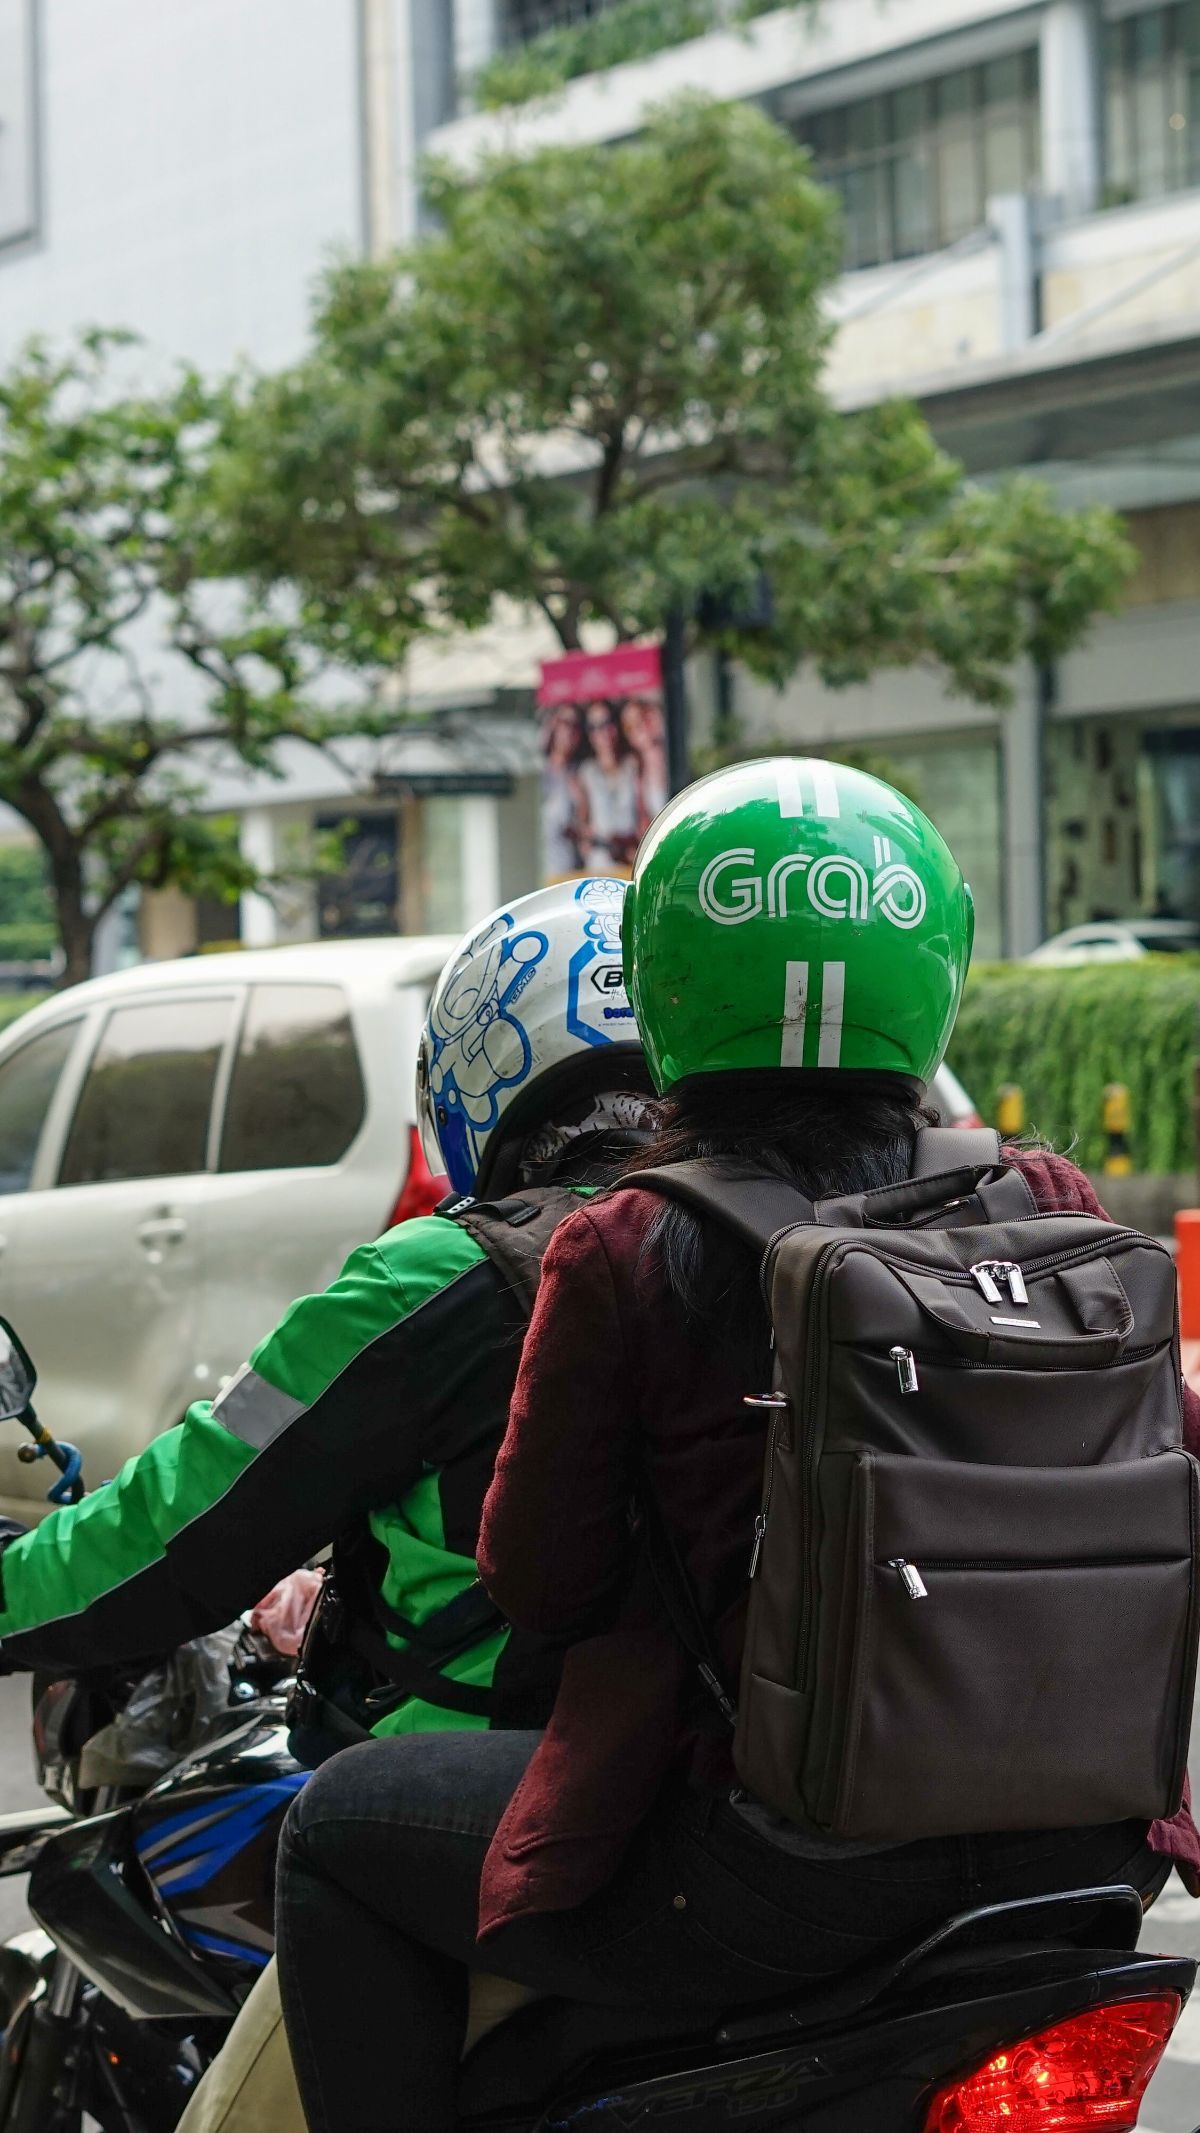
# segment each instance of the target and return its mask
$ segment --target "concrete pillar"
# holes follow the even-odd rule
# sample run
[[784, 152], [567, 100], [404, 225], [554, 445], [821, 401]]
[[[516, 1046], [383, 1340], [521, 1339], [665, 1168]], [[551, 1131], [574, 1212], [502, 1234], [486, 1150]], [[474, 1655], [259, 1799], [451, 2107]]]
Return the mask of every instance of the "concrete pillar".
[[[239, 847], [243, 856], [264, 875], [274, 872], [278, 865], [276, 823], [272, 811], [266, 808], [250, 808], [242, 815], [239, 826]], [[269, 898], [254, 892], [246, 892], [240, 898], [241, 940], [246, 947], [274, 946], [279, 936], [278, 912]]]
[[1002, 721], [1004, 813], [1003, 829], [1004, 945], [1006, 955], [1017, 958], [1038, 945], [1044, 936], [1043, 736], [1048, 696], [1046, 681], [1031, 670]]
[[1006, 352], [1016, 351], [1033, 339], [1038, 323], [1036, 264], [1032, 199], [1026, 194], [1009, 194], [992, 199], [988, 204], [988, 221], [999, 247], [1000, 346]]
[[375, 257], [393, 247], [412, 243], [427, 225], [420, 191], [420, 167], [430, 134], [457, 110], [457, 70], [454, 15], [446, 0], [363, 0], [368, 156], [371, 201], [371, 251]]
[[470, 927], [488, 915], [501, 900], [501, 852], [497, 799], [486, 795], [471, 795], [462, 799], [462, 878], [464, 926]]
[[1050, 0], [1042, 16], [1040, 48], [1042, 167], [1042, 189], [1047, 200], [1068, 217], [1092, 213], [1100, 203], [1104, 181], [1103, 126], [1102, 18], [1100, 0]]

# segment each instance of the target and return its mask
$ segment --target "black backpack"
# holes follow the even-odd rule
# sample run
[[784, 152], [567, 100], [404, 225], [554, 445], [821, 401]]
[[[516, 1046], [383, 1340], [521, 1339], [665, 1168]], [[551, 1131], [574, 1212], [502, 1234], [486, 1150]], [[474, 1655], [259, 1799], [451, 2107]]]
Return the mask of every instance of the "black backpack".
[[[340, 1537], [306, 1631], [287, 1714], [297, 1758], [313, 1768], [340, 1747], [368, 1738], [372, 1724], [411, 1697], [463, 1716], [507, 1723], [534, 1721], [501, 1705], [493, 1689], [451, 1679], [444, 1670], [449, 1662], [504, 1627], [504, 1618], [478, 1579], [418, 1624], [389, 1605], [380, 1593], [376, 1545], [362, 1525]], [[445, 1199], [435, 1212], [465, 1228], [487, 1255], [527, 1321], [533, 1310], [544, 1255], [556, 1227], [582, 1204], [578, 1191], [564, 1185], [530, 1187], [494, 1203], [461, 1196]], [[535, 1693], [548, 1673], [541, 1640], [527, 1640]], [[389, 1640], [403, 1638], [403, 1649]]]
[[[745, 1787], [784, 1816], [840, 1838], [905, 1842], [929, 1836], [1088, 1825], [1171, 1816], [1181, 1805], [1197, 1658], [1197, 1464], [1183, 1449], [1176, 1277], [1171, 1255], [1149, 1237], [1086, 1214], [1039, 1214], [1020, 1171], [1002, 1166], [998, 1137], [935, 1129], [919, 1134], [910, 1183], [813, 1206], [780, 1180], [736, 1177], [701, 1162], [642, 1172], [633, 1181], [729, 1225], [760, 1255], [777, 1356], [773, 1386], [747, 1390], [767, 1422], [762, 1509], [746, 1543], [751, 1595], [736, 1722], [735, 1761]], [[709, 1678], [717, 1668], [688, 1594], [671, 1611]]]

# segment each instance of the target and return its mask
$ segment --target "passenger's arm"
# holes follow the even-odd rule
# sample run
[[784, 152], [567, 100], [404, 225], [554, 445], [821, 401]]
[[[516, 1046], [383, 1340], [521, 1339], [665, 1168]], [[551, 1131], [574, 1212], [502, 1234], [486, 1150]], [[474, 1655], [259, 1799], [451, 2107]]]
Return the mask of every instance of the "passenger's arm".
[[406, 1402], [407, 1383], [424, 1364], [431, 1319], [442, 1329], [441, 1293], [453, 1281], [460, 1304], [472, 1269], [495, 1289], [478, 1248], [455, 1225], [430, 1218], [355, 1252], [330, 1290], [298, 1301], [215, 1402], [196, 1402], [182, 1423], [156, 1439], [112, 1481], [9, 1544], [0, 1558], [0, 1651], [6, 1664], [78, 1672], [94, 1666], [150, 1658], [225, 1624], [334, 1536], [347, 1521], [401, 1494], [421, 1469], [420, 1402]]
[[508, 1428], [484, 1508], [478, 1563], [485, 1585], [507, 1617], [523, 1629], [581, 1636], [605, 1625], [621, 1589], [629, 1554], [629, 1512], [634, 1487], [637, 1416], [607, 1255], [588, 1214], [580, 1212], [562, 1226], [551, 1242], [510, 1408]]

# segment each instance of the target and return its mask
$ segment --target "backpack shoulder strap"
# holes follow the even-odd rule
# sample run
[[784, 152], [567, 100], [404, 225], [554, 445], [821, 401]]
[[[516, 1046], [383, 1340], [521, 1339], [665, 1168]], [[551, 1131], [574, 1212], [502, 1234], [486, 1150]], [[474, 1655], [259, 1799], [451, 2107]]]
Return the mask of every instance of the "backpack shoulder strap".
[[985, 1219], [990, 1222], [1012, 1220], [1039, 1211], [1025, 1176], [1016, 1167], [1005, 1163], [1002, 1138], [995, 1128], [970, 1128], [924, 1127], [917, 1132], [911, 1176], [916, 1183], [969, 1169], [979, 1173], [973, 1194]]
[[983, 1127], [973, 1128], [935, 1127], [930, 1126], [919, 1129], [916, 1136], [911, 1176], [916, 1181], [972, 1167], [982, 1170], [1002, 1167], [1002, 1139], [995, 1129]]
[[816, 1220], [813, 1205], [795, 1186], [768, 1174], [734, 1176], [708, 1161], [694, 1160], [641, 1171], [623, 1180], [617, 1189], [648, 1189], [725, 1224], [762, 1255], [780, 1230]]
[[436, 1212], [458, 1223], [479, 1245], [521, 1305], [526, 1317], [531, 1316], [541, 1277], [542, 1261], [555, 1230], [567, 1216], [585, 1204], [578, 1192], [565, 1185], [529, 1187], [524, 1193], [490, 1202], [459, 1198], [443, 1203]]

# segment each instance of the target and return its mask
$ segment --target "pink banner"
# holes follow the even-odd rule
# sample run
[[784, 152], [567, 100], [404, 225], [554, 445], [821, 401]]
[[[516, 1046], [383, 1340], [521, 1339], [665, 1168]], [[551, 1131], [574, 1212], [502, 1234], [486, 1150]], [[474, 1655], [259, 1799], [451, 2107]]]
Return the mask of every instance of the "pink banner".
[[550, 882], [585, 874], [629, 876], [640, 838], [668, 798], [668, 772], [660, 653], [658, 647], [626, 646], [602, 654], [572, 653], [544, 664], [537, 698], [542, 710], [542, 819], [545, 879]]

